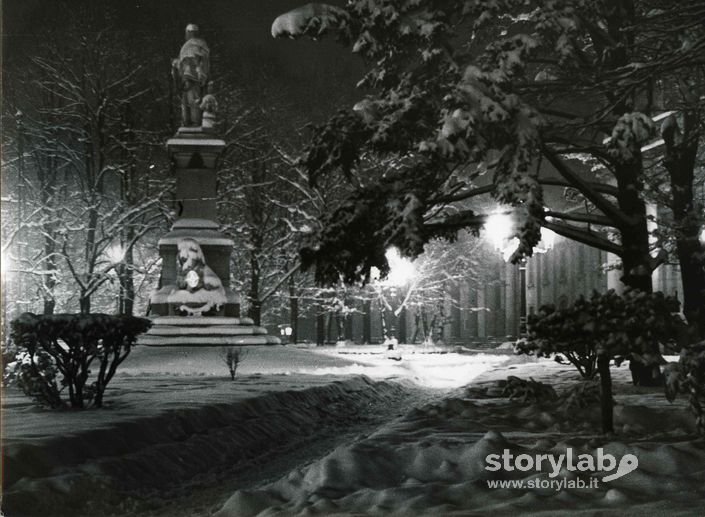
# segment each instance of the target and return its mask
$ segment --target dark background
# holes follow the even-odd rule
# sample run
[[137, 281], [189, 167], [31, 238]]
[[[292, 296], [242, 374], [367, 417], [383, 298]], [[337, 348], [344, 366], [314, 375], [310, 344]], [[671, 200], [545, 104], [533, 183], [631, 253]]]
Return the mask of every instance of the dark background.
[[[13, 73], [24, 65], [48, 33], [75, 30], [76, 20], [84, 18], [88, 12], [93, 19], [102, 20], [107, 30], [124, 31], [154, 57], [159, 56], [163, 59], [153, 72], [167, 81], [171, 59], [177, 55], [184, 38], [184, 28], [189, 23], [199, 24], [202, 35], [210, 45], [212, 57], [211, 74], [220, 87], [235, 88], [242, 92], [245, 103], [262, 105], [275, 114], [270, 123], [288, 131], [299, 128], [304, 122], [321, 122], [337, 109], [351, 106], [360, 93], [355, 91], [355, 84], [363, 75], [362, 61], [333, 41], [283, 40], [271, 38], [270, 27], [276, 16], [305, 3], [305, 0], [174, 0], [2, 0], [2, 17], [3, 87], [12, 87]], [[227, 75], [227, 84], [222, 83]]]

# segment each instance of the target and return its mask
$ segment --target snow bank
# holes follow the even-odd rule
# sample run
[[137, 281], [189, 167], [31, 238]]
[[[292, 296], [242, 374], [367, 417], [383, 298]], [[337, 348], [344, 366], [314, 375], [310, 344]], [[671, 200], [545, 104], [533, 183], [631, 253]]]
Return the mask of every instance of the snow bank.
[[[525, 405], [496, 396], [496, 380], [510, 374], [550, 381], [560, 393], [577, 380], [573, 370], [547, 360], [536, 364], [513, 365], [484, 374], [474, 385], [457, 391], [444, 400], [415, 409], [365, 439], [338, 448], [325, 457], [259, 489], [236, 491], [215, 516], [222, 517], [313, 515], [429, 515], [530, 515], [563, 515], [581, 510], [590, 515], [701, 515], [705, 509], [705, 441], [692, 439], [693, 424], [681, 406], [662, 404], [663, 394], [627, 386], [627, 368], [615, 371], [618, 437], [606, 438], [600, 433], [599, 410], [595, 406], [567, 411], [559, 405]], [[638, 469], [620, 478], [603, 482], [604, 472], [583, 473], [561, 468], [558, 477], [577, 485], [578, 479], [587, 484], [594, 478], [597, 485], [590, 488], [566, 487], [561, 489], [521, 487], [489, 488], [488, 480], [542, 481], [552, 479], [550, 467], [527, 471], [486, 471], [486, 456], [508, 450], [513, 454], [562, 454], [568, 450], [595, 458], [599, 447], [618, 458], [628, 453], [638, 457]]]
[[[4, 448], [4, 478], [3, 511], [14, 517], [25, 515], [103, 515], [108, 507], [129, 510], [129, 501], [124, 495], [168, 490], [203, 476], [211, 476], [276, 449], [280, 450], [312, 435], [323, 425], [343, 428], [359, 420], [360, 415], [375, 407], [396, 407], [410, 392], [397, 383], [374, 382], [363, 376], [298, 390], [277, 391], [226, 403], [195, 405], [159, 412], [153, 416], [119, 420], [100, 428], [84, 430], [75, 434], [60, 434], [50, 437], [11, 440]], [[103, 411], [102, 415], [109, 418], [109, 412]]]
[[[628, 511], [633, 505], [642, 504], [642, 512], [666, 498], [674, 503], [673, 516], [679, 506], [685, 516], [692, 510], [704, 510], [705, 447], [692, 443], [627, 445], [620, 442], [604, 443], [605, 451], [614, 454], [635, 454], [640, 461], [637, 471], [592, 490], [581, 489], [511, 488], [489, 489], [486, 480], [522, 480], [551, 479], [548, 470], [529, 472], [495, 473], [485, 470], [485, 457], [490, 454], [502, 454], [506, 448], [515, 455], [565, 452], [568, 442], [538, 441], [527, 447], [506, 439], [501, 433], [489, 431], [472, 443], [437, 436], [406, 444], [367, 440], [337, 449], [323, 459], [304, 469], [293, 471], [286, 477], [260, 490], [235, 492], [215, 517], [277, 516], [331, 514], [454, 515], [474, 511], [481, 515], [498, 512], [520, 514], [583, 509]], [[558, 476], [574, 480], [582, 476], [587, 484], [590, 478], [564, 469]], [[596, 455], [594, 448], [584, 447], [579, 452]]]

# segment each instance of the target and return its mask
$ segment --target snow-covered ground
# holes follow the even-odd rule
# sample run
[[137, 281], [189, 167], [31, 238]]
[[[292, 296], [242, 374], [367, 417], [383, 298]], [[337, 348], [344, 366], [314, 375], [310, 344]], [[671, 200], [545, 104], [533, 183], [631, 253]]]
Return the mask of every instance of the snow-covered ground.
[[[523, 514], [561, 515], [578, 510], [588, 514], [705, 515], [705, 444], [693, 436], [693, 421], [682, 400], [670, 405], [659, 390], [631, 387], [627, 367], [614, 369], [617, 437], [601, 436], [597, 406], [575, 409], [564, 403], [534, 405], [501, 397], [496, 383], [510, 375], [548, 382], [560, 394], [579, 381], [571, 367], [495, 351], [480, 353], [401, 346], [401, 361], [391, 360], [383, 347], [250, 347], [234, 382], [230, 381], [216, 349], [194, 347], [177, 349], [137, 347], [106, 392], [107, 409], [97, 411], [53, 412], [40, 410], [10, 389], [3, 396], [5, 514], [11, 517], [26, 515], [215, 515], [223, 517], [254, 515], [452, 515]], [[616, 480], [600, 483], [603, 473], [588, 475], [563, 469], [555, 479], [599, 481], [594, 488], [488, 488], [487, 480], [554, 480], [547, 471], [488, 472], [485, 468], [488, 453], [560, 454], [568, 449], [594, 455], [598, 446], [614, 455], [635, 454], [639, 468]], [[284, 462], [263, 486], [251, 469], [256, 465], [318, 442], [339, 445], [327, 455]], [[188, 505], [187, 495], [204, 486], [220, 484], [232, 468], [239, 472], [232, 488], [198, 507]]]
[[[238, 490], [215, 516], [220, 517], [311, 515], [564, 515], [576, 513], [587, 515], [705, 515], [705, 443], [693, 436], [693, 421], [681, 404], [670, 405], [658, 390], [631, 387], [627, 368], [615, 369], [616, 426], [618, 436], [602, 437], [597, 406], [580, 409], [558, 404], [528, 405], [498, 397], [497, 381], [511, 375], [549, 382], [560, 394], [578, 381], [573, 369], [546, 360], [498, 368], [477, 377], [471, 387], [457, 390], [441, 401], [417, 408], [362, 440], [341, 446], [320, 460], [291, 472], [277, 481], [255, 490]], [[570, 448], [575, 455], [588, 454], [597, 462], [597, 449], [618, 459], [631, 453], [639, 460], [637, 469], [612, 481], [601, 481], [609, 472], [584, 473], [563, 467], [554, 479], [550, 465], [540, 470], [488, 472], [486, 456], [503, 453], [559, 456]], [[524, 485], [491, 489], [487, 480], [513, 480]], [[566, 479], [562, 488], [549, 483]]]

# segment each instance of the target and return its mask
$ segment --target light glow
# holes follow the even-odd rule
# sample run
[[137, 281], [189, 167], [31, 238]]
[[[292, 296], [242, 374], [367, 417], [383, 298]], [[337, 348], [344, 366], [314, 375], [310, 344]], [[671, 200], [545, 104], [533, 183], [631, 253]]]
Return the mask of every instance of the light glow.
[[[514, 225], [514, 220], [511, 214], [499, 212], [495, 212], [488, 216], [484, 226], [488, 238], [495, 249], [501, 252], [504, 260], [508, 261], [520, 245], [520, 241], [517, 237], [513, 235]], [[540, 229], [541, 235], [541, 241], [532, 249], [536, 253], [545, 253], [550, 250], [553, 249], [556, 235], [553, 231], [543, 227]]]
[[503, 250], [507, 245], [507, 240], [509, 240], [512, 235], [512, 231], [513, 221], [511, 215], [504, 213], [493, 213], [488, 216], [484, 226], [488, 237], [492, 243], [496, 250]]
[[[401, 256], [397, 248], [392, 247], [386, 250], [385, 256], [389, 265], [390, 269], [388, 276], [380, 282], [382, 285], [399, 287], [409, 284], [413, 279], [416, 273], [413, 262]], [[379, 280], [379, 272], [375, 269], [372, 274], [373, 280]]]
[[506, 262], [518, 248], [520, 243], [519, 239], [513, 236], [514, 221], [511, 215], [507, 213], [496, 212], [489, 215], [485, 223], [484, 227], [491, 242], [494, 248], [502, 253], [503, 258]]

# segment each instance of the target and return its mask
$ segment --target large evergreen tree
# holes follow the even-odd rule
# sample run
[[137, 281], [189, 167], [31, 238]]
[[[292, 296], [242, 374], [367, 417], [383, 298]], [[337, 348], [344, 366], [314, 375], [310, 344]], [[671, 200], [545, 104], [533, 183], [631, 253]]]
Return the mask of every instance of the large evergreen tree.
[[[671, 111], [662, 128], [676, 221], [679, 228], [679, 256], [685, 288], [685, 312], [692, 323], [705, 321], [705, 278], [703, 246], [697, 239], [704, 217], [693, 196], [694, 152], [701, 142], [705, 37], [705, 5], [692, 0], [670, 2], [637, 0], [600, 1], [572, 0], [539, 1], [521, 0], [349, 0], [343, 8], [313, 3], [280, 16], [271, 27], [274, 37], [322, 36], [330, 33], [366, 60], [370, 69], [359, 85], [368, 92], [353, 108], [344, 110], [317, 129], [301, 161], [314, 183], [323, 175], [342, 173], [357, 186], [346, 203], [328, 217], [326, 226], [302, 256], [308, 264], [315, 264], [320, 281], [335, 281], [341, 273], [348, 281], [367, 276], [371, 266], [385, 268], [384, 249], [392, 244], [413, 257], [434, 237], [453, 237], [459, 228], [478, 228], [486, 218], [473, 205], [476, 196], [490, 192], [499, 203], [515, 206], [516, 232], [521, 242], [513, 258], [530, 255], [542, 225], [560, 234], [618, 255], [623, 260], [623, 283], [648, 292], [651, 288], [651, 272], [661, 261], [651, 256], [644, 194], [645, 153], [657, 137], [657, 122], [662, 114]], [[573, 188], [585, 199], [587, 210], [569, 212], [547, 208], [550, 188]], [[375, 177], [360, 179], [358, 165], [370, 152], [394, 159], [396, 166]]]

